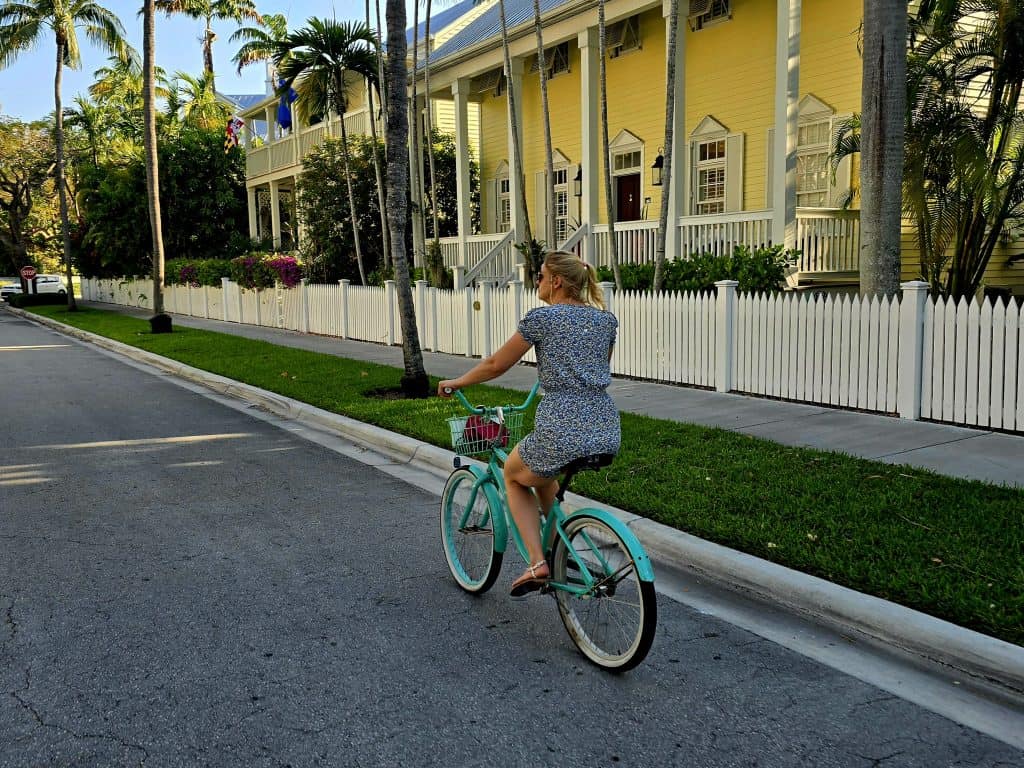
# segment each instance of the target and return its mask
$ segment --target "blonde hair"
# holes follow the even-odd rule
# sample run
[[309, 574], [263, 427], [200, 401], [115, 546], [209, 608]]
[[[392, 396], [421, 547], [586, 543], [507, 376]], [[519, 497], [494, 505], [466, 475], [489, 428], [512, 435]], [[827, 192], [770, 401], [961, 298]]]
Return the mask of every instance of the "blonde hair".
[[599, 285], [596, 270], [589, 264], [573, 253], [565, 251], [549, 251], [544, 260], [551, 276], [557, 276], [561, 278], [563, 287], [570, 298], [587, 303], [600, 309], [605, 310], [603, 291]]

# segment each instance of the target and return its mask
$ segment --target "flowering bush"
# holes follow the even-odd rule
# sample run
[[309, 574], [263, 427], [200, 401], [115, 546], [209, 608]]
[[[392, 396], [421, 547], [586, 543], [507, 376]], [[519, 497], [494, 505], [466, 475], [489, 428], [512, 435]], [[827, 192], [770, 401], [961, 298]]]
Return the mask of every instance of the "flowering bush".
[[269, 265], [265, 255], [254, 252], [250, 252], [231, 260], [231, 279], [244, 289], [253, 290], [261, 290], [273, 287], [277, 278], [276, 272]]
[[178, 283], [194, 287], [198, 287], [201, 285], [198, 281], [198, 268], [193, 264], [184, 264], [181, 268], [178, 275]]
[[206, 286], [219, 287], [221, 283], [221, 278], [230, 276], [230, 262], [225, 259], [168, 259], [165, 265], [165, 280], [167, 285], [189, 285], [193, 287]]
[[276, 273], [278, 281], [286, 288], [292, 288], [299, 284], [303, 276], [303, 269], [295, 257], [289, 256], [275, 256], [268, 259], [266, 265]]

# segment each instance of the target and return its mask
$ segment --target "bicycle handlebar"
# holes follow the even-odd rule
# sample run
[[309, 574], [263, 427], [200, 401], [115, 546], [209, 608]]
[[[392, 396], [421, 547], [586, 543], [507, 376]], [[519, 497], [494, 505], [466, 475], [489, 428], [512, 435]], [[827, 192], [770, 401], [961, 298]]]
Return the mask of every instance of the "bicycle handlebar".
[[[477, 407], [472, 405], [463, 394], [461, 390], [449, 388], [445, 388], [445, 394], [454, 394], [455, 397], [468, 412], [474, 414], [483, 414], [489, 409], [484, 406]], [[539, 379], [532, 387], [523, 403], [517, 406], [509, 406], [504, 410], [517, 411], [524, 411], [529, 408], [539, 390], [540, 384]]]

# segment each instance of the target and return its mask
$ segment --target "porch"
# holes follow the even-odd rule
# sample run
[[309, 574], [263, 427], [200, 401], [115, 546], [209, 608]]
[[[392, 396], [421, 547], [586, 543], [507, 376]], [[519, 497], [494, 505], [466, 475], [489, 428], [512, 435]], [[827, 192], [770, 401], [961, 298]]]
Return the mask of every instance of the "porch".
[[[787, 279], [790, 288], [797, 289], [814, 285], [856, 282], [859, 273], [860, 217], [858, 210], [812, 208], [797, 208], [795, 249], [800, 253], [794, 269]], [[700, 216], [685, 216], [676, 220], [678, 253], [685, 256], [700, 253], [724, 255], [741, 245], [753, 249], [774, 243], [771, 209]], [[440, 240], [445, 266], [456, 270], [462, 283], [469, 284], [482, 279], [494, 279], [503, 282], [513, 278], [522, 259], [514, 247], [515, 232], [444, 238]], [[620, 264], [654, 263], [658, 234], [658, 221], [617, 222], [614, 227]], [[558, 247], [575, 252], [595, 266], [610, 266], [611, 244], [608, 225], [584, 223]]]

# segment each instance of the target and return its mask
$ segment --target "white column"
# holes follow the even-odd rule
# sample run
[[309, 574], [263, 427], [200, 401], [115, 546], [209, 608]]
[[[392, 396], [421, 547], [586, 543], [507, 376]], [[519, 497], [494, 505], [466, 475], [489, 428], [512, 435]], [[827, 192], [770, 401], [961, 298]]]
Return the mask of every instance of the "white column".
[[475, 289], [471, 286], [464, 287], [465, 308], [466, 330], [466, 346], [465, 357], [473, 357], [474, 353], [474, 325], [475, 319], [474, 314], [477, 308], [475, 301]]
[[415, 289], [414, 309], [416, 318], [417, 329], [420, 329], [421, 341], [425, 343], [427, 340], [427, 313], [428, 309], [427, 306], [426, 293], [428, 284], [426, 280], [418, 280], [414, 281]]
[[453, 268], [454, 290], [461, 290], [466, 287], [465, 282], [466, 267], [463, 265], [455, 265]]
[[481, 282], [482, 335], [483, 337], [481, 346], [481, 356], [485, 358], [489, 357], [492, 351], [491, 338], [491, 323], [492, 315], [491, 311], [492, 285], [489, 280], [485, 279]]
[[[662, 194], [669, 195], [668, 220], [665, 244], [666, 260], [671, 260], [679, 256], [679, 234], [678, 219], [683, 215], [686, 198], [686, 181], [690, 172], [686, 129], [685, 81], [686, 83], [685, 55], [686, 33], [688, 26], [685, 20], [680, 18], [677, 24], [676, 41], [673, 131], [671, 177], [662, 189]], [[666, 41], [668, 36], [667, 26], [671, 24], [671, 6], [669, 2], [663, 2], [663, 14], [666, 19]]]
[[[581, 223], [588, 223], [592, 229], [599, 221], [599, 176], [601, 167], [600, 159], [599, 110], [599, 47], [598, 28], [592, 27], [580, 32], [578, 37], [581, 59], [581, 153], [582, 193], [580, 211]], [[585, 239], [584, 251], [587, 261], [593, 265], [597, 264], [593, 234], [588, 234]]]
[[422, 96], [418, 94], [415, 103], [409, 98], [409, 176], [411, 204], [410, 217], [412, 223], [413, 255], [412, 263], [414, 268], [423, 266], [425, 249], [423, 222], [423, 202], [420, 194], [422, 187], [419, 179], [422, 172], [422, 153], [416, 151], [413, 145], [413, 121], [419, 121], [422, 114]]
[[275, 140], [277, 138], [276, 131], [276, 106], [267, 106], [265, 109], [265, 120], [267, 124], [267, 129], [266, 140], [268, 144]]
[[[516, 234], [517, 240], [522, 239], [526, 228], [526, 213], [521, 206], [520, 185], [524, 170], [517, 167], [515, 159], [516, 154], [513, 140], [512, 119], [511, 110], [508, 110], [508, 144], [509, 184], [512, 226]], [[507, 87], [514, 96], [516, 107], [517, 132], [520, 138], [520, 151], [522, 148], [523, 126], [522, 78], [524, 67], [523, 59], [512, 58]]]
[[605, 309], [610, 312], [614, 313], [613, 304], [615, 288], [615, 284], [612, 282], [600, 282], [599, 285], [603, 293], [603, 297], [605, 304]]
[[456, 179], [459, 250], [459, 264], [467, 266], [467, 238], [471, 229], [469, 144], [468, 135], [468, 105], [469, 79], [458, 79], [452, 85], [455, 119], [456, 161]]
[[734, 349], [734, 336], [738, 280], [724, 280], [715, 282], [717, 291], [716, 304], [716, 390], [720, 392], [729, 392], [732, 388]]
[[773, 190], [772, 241], [776, 244], [783, 243], [788, 250], [794, 248], [796, 243], [796, 169], [798, 118], [801, 20], [802, 12], [802, 0], [777, 0], [776, 74], [775, 85], [775, 123], [773, 155], [773, 177], [770, 181]]
[[306, 278], [302, 278], [300, 284], [301, 317], [300, 320], [301, 325], [300, 330], [304, 333], [310, 333], [310, 319], [308, 289], [307, 286], [308, 282]]
[[222, 300], [223, 322], [229, 322], [229, 313], [227, 297], [228, 289], [230, 282], [229, 278], [225, 277], [221, 277], [221, 288], [222, 292], [221, 296]]
[[920, 418], [922, 394], [924, 316], [929, 287], [928, 283], [921, 281], [912, 281], [901, 284], [902, 294], [900, 305], [899, 328], [899, 354], [897, 384], [897, 410], [901, 418], [916, 420]]
[[254, 240], [258, 238], [258, 218], [257, 191], [256, 187], [247, 187], [247, 202], [248, 212], [249, 232], [250, 238]]
[[281, 223], [279, 199], [279, 181], [269, 181], [270, 193], [271, 218], [272, 226], [272, 235], [273, 247], [276, 249], [281, 247]]
[[396, 289], [396, 281], [388, 279], [385, 283], [387, 321], [388, 332], [387, 341], [389, 346], [394, 345], [396, 340], [395, 317]]

